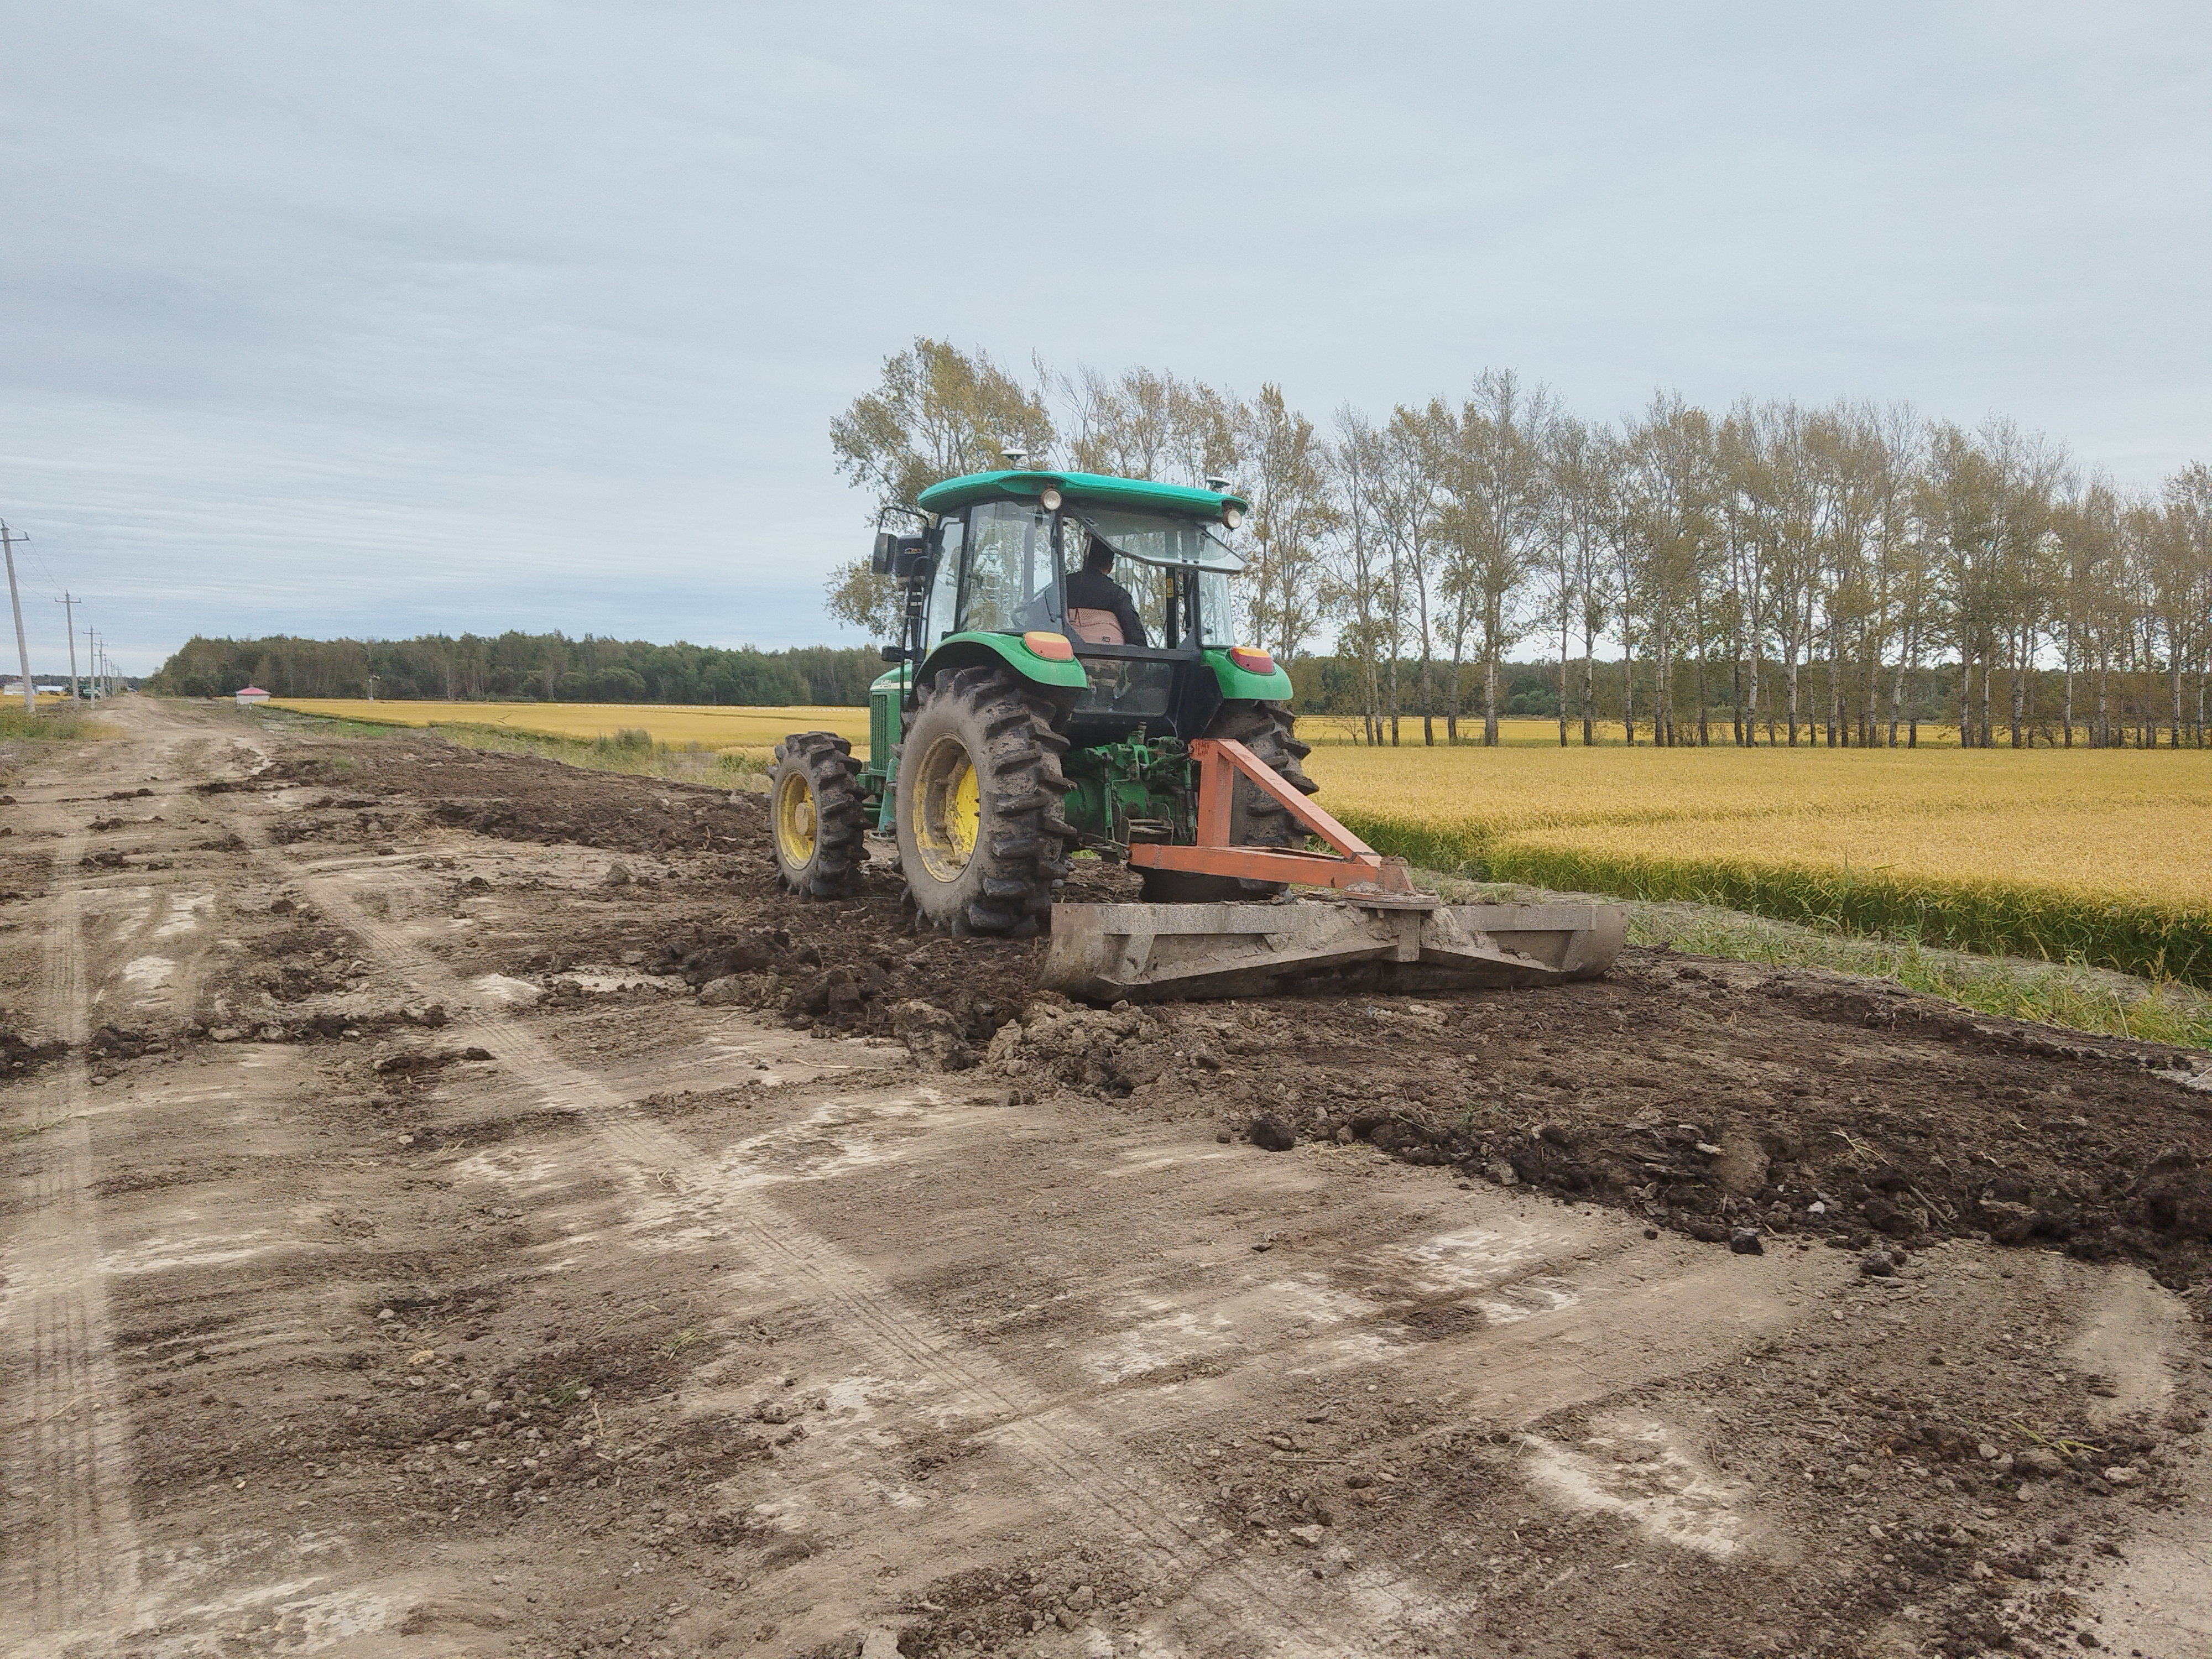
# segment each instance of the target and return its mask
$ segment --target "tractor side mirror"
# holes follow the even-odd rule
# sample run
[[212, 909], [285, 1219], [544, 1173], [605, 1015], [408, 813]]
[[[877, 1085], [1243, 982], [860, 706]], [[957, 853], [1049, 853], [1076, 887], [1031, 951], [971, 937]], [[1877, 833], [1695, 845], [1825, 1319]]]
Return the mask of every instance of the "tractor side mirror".
[[876, 533], [871, 562], [872, 572], [880, 576], [892, 574], [895, 558], [901, 538], [893, 532], [880, 531]]
[[926, 548], [923, 536], [896, 537], [891, 559], [890, 574], [898, 580], [908, 580], [919, 577], [926, 579], [933, 562]]

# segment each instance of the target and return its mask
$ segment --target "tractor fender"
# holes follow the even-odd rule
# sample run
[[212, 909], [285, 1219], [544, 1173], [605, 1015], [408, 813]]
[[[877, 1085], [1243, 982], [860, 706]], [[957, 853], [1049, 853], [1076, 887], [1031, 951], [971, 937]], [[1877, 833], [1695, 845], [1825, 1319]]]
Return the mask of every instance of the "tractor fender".
[[1006, 667], [1036, 687], [1065, 714], [1090, 683], [1079, 660], [1048, 660], [1027, 649], [1019, 635], [968, 632], [949, 635], [925, 657], [915, 681], [926, 684], [933, 676], [977, 665]]
[[1269, 674], [1257, 674], [1236, 666], [1224, 650], [1207, 649], [1203, 659], [1213, 672], [1222, 701], [1249, 701], [1268, 702], [1287, 702], [1294, 694], [1288, 672], [1278, 664]]

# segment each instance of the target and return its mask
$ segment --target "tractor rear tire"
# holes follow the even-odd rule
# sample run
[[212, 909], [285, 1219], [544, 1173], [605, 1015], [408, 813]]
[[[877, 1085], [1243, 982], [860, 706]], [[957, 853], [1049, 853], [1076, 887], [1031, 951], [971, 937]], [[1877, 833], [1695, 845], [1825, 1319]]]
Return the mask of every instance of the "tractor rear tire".
[[[1320, 787], [1304, 773], [1301, 763], [1311, 748], [1296, 738], [1293, 716], [1274, 705], [1247, 701], [1225, 702], [1209, 725], [1206, 737], [1238, 741], [1302, 794], [1316, 794]], [[1157, 902], [1260, 902], [1279, 896], [1285, 884], [1246, 878], [1179, 872], [1142, 870], [1142, 898]], [[1304, 846], [1305, 831], [1282, 805], [1240, 776], [1231, 798], [1231, 839], [1235, 844], [1295, 849]]]
[[1063, 796], [1071, 787], [1060, 766], [1068, 740], [1054, 728], [1054, 707], [1009, 670], [975, 665], [940, 675], [926, 689], [901, 746], [894, 816], [901, 862], [919, 915], [930, 926], [960, 934], [1034, 935], [1048, 917], [1055, 886], [1067, 873], [1062, 850], [1073, 835], [1063, 815]]
[[793, 734], [777, 745], [769, 784], [771, 830], [779, 874], [788, 890], [819, 900], [845, 896], [859, 890], [865, 861], [865, 811], [857, 778], [861, 764], [850, 757], [851, 742], [833, 733], [819, 731]]

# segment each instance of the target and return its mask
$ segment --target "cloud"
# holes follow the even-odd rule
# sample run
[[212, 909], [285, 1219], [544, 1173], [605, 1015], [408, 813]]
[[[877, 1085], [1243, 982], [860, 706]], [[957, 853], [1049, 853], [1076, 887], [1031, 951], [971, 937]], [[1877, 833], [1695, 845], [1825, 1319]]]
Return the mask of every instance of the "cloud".
[[927, 331], [1020, 362], [1148, 362], [1244, 388], [1273, 379], [1310, 410], [1422, 398], [1510, 363], [1599, 417], [1641, 405], [1657, 384], [1720, 404], [1741, 394], [1901, 398], [1971, 421], [2000, 407], [2135, 479], [2212, 453], [2202, 279], [2212, 181], [2208, 22], [2197, 8], [1871, 6], [1806, 17], [1769, 6], [910, 6], [100, 4], [18, 13], [0, 151], [11, 229], [0, 279], [0, 503], [142, 670], [191, 633], [535, 627], [771, 646], [829, 638], [822, 576], [864, 544], [860, 506], [831, 474], [825, 428], [892, 350]]

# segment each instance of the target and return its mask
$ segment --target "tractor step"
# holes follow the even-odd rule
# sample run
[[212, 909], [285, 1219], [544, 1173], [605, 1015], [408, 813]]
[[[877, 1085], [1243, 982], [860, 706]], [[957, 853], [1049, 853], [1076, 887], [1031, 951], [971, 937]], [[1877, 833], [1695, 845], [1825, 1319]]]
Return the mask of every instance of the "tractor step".
[[1371, 892], [1259, 903], [1056, 904], [1042, 983], [1045, 988], [1097, 1003], [1214, 998], [1299, 989], [1421, 991], [1542, 985], [1600, 975], [1611, 966], [1625, 941], [1628, 913], [1620, 906], [1582, 903], [1448, 904], [1431, 895]]

